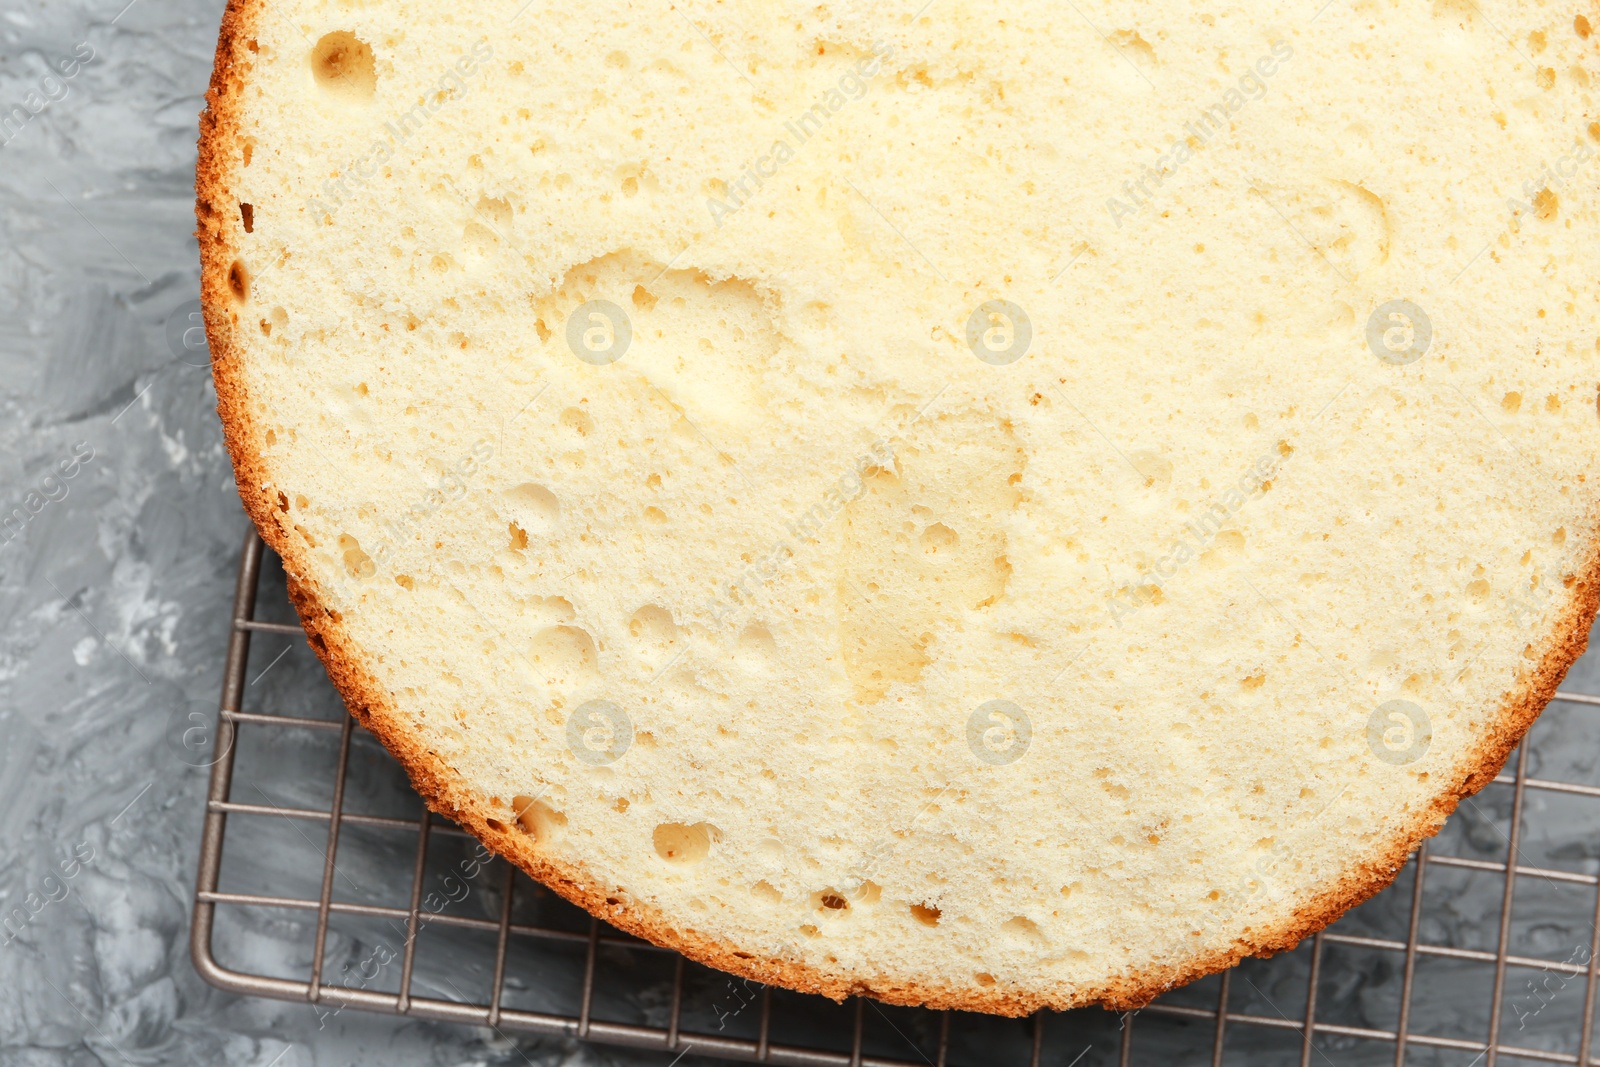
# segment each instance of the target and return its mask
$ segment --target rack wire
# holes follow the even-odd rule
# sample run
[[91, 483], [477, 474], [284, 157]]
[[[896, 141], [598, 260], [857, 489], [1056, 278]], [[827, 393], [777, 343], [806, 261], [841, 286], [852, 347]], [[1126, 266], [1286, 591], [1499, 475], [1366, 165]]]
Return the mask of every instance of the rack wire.
[[[440, 906], [429, 861], [448, 842], [457, 852], [472, 840], [412, 797], [416, 817], [351, 812], [352, 752], [366, 736], [347, 714], [321, 718], [244, 709], [253, 636], [304, 637], [298, 625], [255, 617], [266, 548], [251, 530], [241, 555], [219, 712], [207, 750], [213, 753], [191, 934], [191, 954], [197, 970], [211, 985], [235, 993], [309, 1003], [324, 1019], [346, 1008], [712, 1058], [804, 1067], [940, 1067], [983, 1064], [1291, 1063], [1338, 1063], [1595, 1064], [1594, 1029], [1600, 947], [1600, 864], [1584, 861], [1576, 870], [1526, 861], [1531, 796], [1588, 804], [1600, 799], [1600, 784], [1529, 777], [1528, 744], [1489, 789], [1510, 798], [1506, 826], [1488, 818], [1505, 859], [1445, 854], [1436, 844], [1420, 849], [1392, 888], [1289, 954], [1247, 964], [1168, 995], [1139, 1013], [1040, 1013], [1025, 1020], [889, 1007], [858, 998], [843, 1005], [750, 983], [725, 982], [725, 992], [707, 992], [719, 976], [670, 952], [620, 932], [561, 901], [499, 859], [464, 860], [442, 884], [476, 888], [473, 911]], [[258, 782], [245, 783], [237, 759], [241, 740], [251, 732], [304, 732], [336, 745], [328, 807], [274, 802]], [[229, 829], [244, 817], [283, 821], [321, 854], [321, 872], [301, 872], [316, 891], [294, 894], [252, 885], [251, 847]], [[341, 848], [357, 832], [410, 841], [410, 866], [368, 880], [408, 888], [405, 904], [341, 899]], [[234, 910], [278, 917], [258, 924], [257, 937], [310, 935], [309, 964], [298, 974], [218, 957], [218, 920]], [[1484, 925], [1495, 930], [1492, 947], [1444, 943], [1423, 934], [1432, 912], [1466, 897], [1465, 882], [1494, 883]], [[418, 990], [422, 947], [436, 930], [450, 945], [455, 975], [478, 968], [487, 979], [487, 996], [467, 995], [448, 973]], [[331, 974], [330, 933], [336, 925], [365, 922], [368, 930], [338, 937], [349, 956], [365, 953], [352, 984]], [[1565, 960], [1539, 951], [1537, 932], [1554, 922], [1580, 932]], [[1352, 974], [1389, 976], [1352, 1016]], [[1600, 715], [1600, 697], [1562, 691], [1555, 702], [1580, 714]], [[401, 950], [374, 953], [373, 923], [402, 938]], [[1518, 917], [1519, 891], [1543, 898], [1532, 925]], [[1397, 926], [1385, 937], [1358, 914], [1376, 907]], [[295, 773], [294, 768], [261, 759], [243, 770], [258, 775]], [[510, 1002], [544, 989], [546, 1010]], [[1374, 1026], [1364, 1016], [1386, 1012], [1394, 1023]], [[460, 966], [475, 946], [487, 961]], [[1437, 1006], [1454, 1003], [1454, 1027]], [[373, 760], [362, 759], [356, 775], [372, 773]], [[248, 783], [264, 803], [244, 795]]]

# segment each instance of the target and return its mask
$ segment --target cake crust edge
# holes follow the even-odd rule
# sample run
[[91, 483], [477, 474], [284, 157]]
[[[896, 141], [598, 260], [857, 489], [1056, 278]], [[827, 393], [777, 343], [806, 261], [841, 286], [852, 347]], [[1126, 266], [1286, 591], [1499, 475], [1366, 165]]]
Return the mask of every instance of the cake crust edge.
[[789, 960], [757, 957], [736, 945], [676, 924], [660, 910], [631, 899], [624, 890], [598, 885], [580, 866], [553, 862], [517, 831], [490, 825], [496, 810], [406, 729], [377, 680], [367, 671], [337, 616], [320, 601], [300, 547], [279, 517], [288, 509], [274, 487], [259, 444], [261, 431], [249, 413], [238, 332], [241, 318], [229, 285], [240, 221], [229, 181], [238, 157], [241, 96], [251, 69], [251, 33], [270, 0], [229, 0], [222, 18], [213, 73], [201, 119], [196, 182], [196, 219], [202, 269], [202, 302], [219, 412], [242, 503], [262, 538], [283, 560], [291, 597], [310, 643], [352, 715], [396, 757], [431, 810], [460, 824], [488, 847], [572, 903], [620, 929], [681, 953], [697, 962], [750, 980], [841, 1000], [859, 994], [894, 1004], [1020, 1017], [1044, 1008], [1058, 1011], [1097, 1005], [1114, 1011], [1136, 1011], [1171, 989], [1236, 965], [1242, 960], [1290, 950], [1393, 883], [1416, 847], [1436, 833], [1460, 802], [1492, 782], [1583, 651], [1600, 603], [1600, 522], [1590, 522], [1588, 565], [1566, 582], [1570, 597], [1531, 668], [1508, 696], [1469, 763], [1477, 769], [1435, 798], [1373, 859], [1366, 859], [1325, 885], [1277, 926], [1236, 940], [1231, 946], [1082, 989], [1063, 999], [1025, 990], [927, 985], [886, 974], [842, 978]]

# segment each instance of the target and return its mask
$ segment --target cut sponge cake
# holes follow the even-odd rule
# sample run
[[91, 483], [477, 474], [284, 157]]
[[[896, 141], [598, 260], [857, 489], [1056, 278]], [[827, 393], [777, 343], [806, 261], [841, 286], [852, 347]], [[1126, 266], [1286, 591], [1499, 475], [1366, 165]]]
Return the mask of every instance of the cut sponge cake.
[[428, 800], [530, 873], [608, 921], [726, 970], [798, 989], [1013, 1014], [1094, 1003], [1132, 1007], [1189, 978], [1292, 945], [1383, 886], [1463, 797], [1490, 781], [1583, 645], [1596, 605], [1598, 64], [1589, 16], [1544, 0], [1510, 0], [1489, 21], [1472, 3], [1032, 2], [448, 4], [415, 0], [233, 0], [226, 14], [202, 138], [198, 188], [205, 303], [219, 402], [245, 506], [287, 568], [308, 633], [354, 713], [399, 756]]

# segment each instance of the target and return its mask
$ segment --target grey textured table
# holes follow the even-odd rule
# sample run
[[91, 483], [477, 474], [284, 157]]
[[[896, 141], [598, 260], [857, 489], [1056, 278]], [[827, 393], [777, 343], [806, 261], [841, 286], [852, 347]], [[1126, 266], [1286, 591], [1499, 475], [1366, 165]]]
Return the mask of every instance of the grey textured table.
[[[22, 930], [0, 934], [0, 1065], [191, 1063], [295, 1067], [313, 1064], [673, 1063], [673, 1055], [617, 1052], [346, 1012], [324, 1023], [312, 1006], [235, 998], [209, 990], [190, 967], [186, 939], [206, 772], [187, 764], [171, 738], [189, 708], [215, 709], [237, 555], [245, 525], [223, 447], [204, 353], [190, 330], [198, 276], [191, 207], [196, 124], [211, 64], [220, 0], [16, 0], [0, 12], [0, 254], [0, 512], [25, 516], [0, 529], [0, 912], [36, 901]], [[1424, 933], [1434, 943], [1493, 948], [1499, 917], [1492, 877], [1443, 894], [1430, 908]], [[1600, 867], [1594, 809], [1551, 805], [1529, 845], [1547, 860], [1593, 875]], [[1596, 777], [1596, 717], [1565, 716], [1540, 728], [1531, 762], [1589, 781]], [[1383, 1016], [1394, 986], [1393, 960], [1376, 953], [1341, 964], [1330, 992], [1356, 1018]], [[1504, 790], [1463, 809], [1440, 841], [1455, 852], [1492, 852], [1508, 808]], [[1418, 985], [1416, 1016], [1473, 1023], [1484, 1001], [1442, 971]], [[1582, 906], [1521, 922], [1519, 950], [1548, 956], [1589, 936]], [[303, 643], [288, 643], [284, 671], [314, 683], [317, 669]], [[1380, 1062], [1383, 1056], [1332, 1041], [1317, 1062]], [[1600, 671], [1590, 659], [1575, 670], [1567, 688], [1600, 693]], [[1471, 1055], [1418, 1049], [1411, 1062], [1469, 1064]], [[1270, 1048], [1238, 1062], [1287, 1062]], [[1102, 1047], [1084, 1063], [1112, 1062]]]

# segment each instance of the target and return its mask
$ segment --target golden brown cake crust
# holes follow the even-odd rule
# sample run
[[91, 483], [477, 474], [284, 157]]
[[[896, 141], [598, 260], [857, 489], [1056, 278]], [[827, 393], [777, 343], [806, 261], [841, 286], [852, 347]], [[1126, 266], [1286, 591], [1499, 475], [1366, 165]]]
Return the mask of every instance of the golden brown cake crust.
[[1360, 864], [1329, 884], [1277, 928], [1255, 931], [1223, 950], [1109, 981], [1067, 1000], [979, 987], [932, 987], [883, 975], [846, 980], [788, 961], [760, 957], [686, 927], [616, 888], [597, 884], [580, 866], [555, 863], [531, 847], [526, 837], [490, 818], [497, 811], [406, 729], [386, 694], [366, 668], [337, 615], [320, 603], [299, 543], [290, 537], [279, 516], [288, 509], [262, 459], [258, 428], [250, 414], [238, 340], [240, 320], [230, 288], [237, 209], [229, 193], [229, 176], [242, 155], [238, 132], [241, 95], [253, 63], [253, 28], [270, 0], [229, 0], [221, 25], [213, 75], [200, 125], [196, 212], [202, 265], [202, 297], [219, 411], [243, 504], [265, 542], [282, 557], [291, 595], [309, 639], [352, 714], [404, 765], [415, 788], [436, 812], [455, 821], [534, 878], [606, 922], [707, 965], [757, 981], [838, 999], [863, 994], [889, 1003], [1022, 1016], [1043, 1008], [1062, 1010], [1096, 1004], [1114, 1010], [1138, 1009], [1172, 988], [1232, 966], [1249, 956], [1267, 956], [1293, 947], [1391, 884], [1417, 845], [1436, 832], [1461, 801], [1492, 781], [1554, 693], [1570, 665], [1584, 652], [1600, 599], [1600, 543], [1591, 538], [1591, 557], [1581, 573], [1565, 578], [1573, 597], [1550, 635], [1529, 650], [1528, 658], [1537, 663], [1504, 700], [1496, 721], [1479, 744], [1474, 772], [1450, 788], [1396, 835], [1382, 858]]

